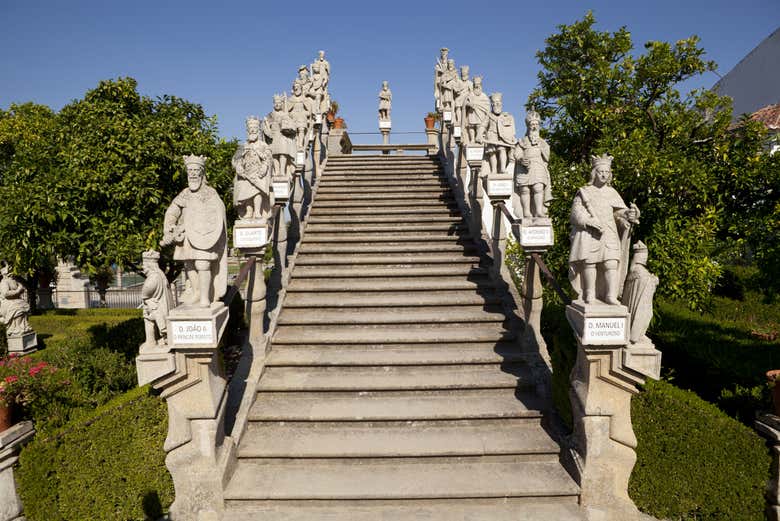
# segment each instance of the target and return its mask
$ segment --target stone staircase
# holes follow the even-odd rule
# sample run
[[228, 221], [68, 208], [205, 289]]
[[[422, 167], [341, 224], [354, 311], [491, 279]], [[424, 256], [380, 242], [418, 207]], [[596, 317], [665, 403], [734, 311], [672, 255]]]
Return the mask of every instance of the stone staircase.
[[502, 305], [505, 295], [499, 294], [488, 277], [485, 263], [468, 234], [438, 161], [420, 156], [337, 156], [329, 159], [308, 218], [266, 364], [240, 445], [237, 465], [226, 487], [226, 519], [243, 521], [253, 519], [294, 521], [313, 520], [581, 520], [578, 486], [559, 463], [560, 445], [551, 437], [545, 412], [551, 405], [537, 395], [528, 362], [534, 354], [523, 352], [517, 339], [519, 323]]

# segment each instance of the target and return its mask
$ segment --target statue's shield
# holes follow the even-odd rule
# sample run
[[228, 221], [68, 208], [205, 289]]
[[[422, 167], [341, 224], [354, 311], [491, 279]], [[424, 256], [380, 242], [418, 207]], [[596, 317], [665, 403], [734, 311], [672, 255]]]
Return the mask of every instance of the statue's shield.
[[193, 247], [202, 250], [207, 250], [213, 247], [220, 238], [225, 227], [224, 219], [225, 209], [217, 194], [202, 200], [198, 197], [191, 197], [184, 212], [183, 218], [186, 235]]

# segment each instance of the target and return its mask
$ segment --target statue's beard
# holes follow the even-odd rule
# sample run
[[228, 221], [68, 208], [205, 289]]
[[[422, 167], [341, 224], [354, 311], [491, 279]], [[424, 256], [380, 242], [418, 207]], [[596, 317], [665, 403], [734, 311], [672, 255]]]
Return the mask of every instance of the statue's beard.
[[539, 140], [540, 136], [540, 132], [537, 130], [531, 130], [528, 135], [531, 142], [531, 143], [536, 144]]
[[202, 184], [202, 179], [198, 178], [199, 179], [188, 179], [188, 185], [189, 189], [193, 192], [195, 192], [199, 190]]

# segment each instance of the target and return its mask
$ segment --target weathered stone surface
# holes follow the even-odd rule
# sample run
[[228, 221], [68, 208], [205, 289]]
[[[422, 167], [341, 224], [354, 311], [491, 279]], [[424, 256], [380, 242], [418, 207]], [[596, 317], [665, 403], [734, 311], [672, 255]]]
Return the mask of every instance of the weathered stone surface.
[[19, 521], [23, 513], [23, 506], [18, 496], [12, 468], [17, 462], [22, 446], [32, 440], [35, 432], [31, 421], [23, 421], [0, 433], [0, 521]]

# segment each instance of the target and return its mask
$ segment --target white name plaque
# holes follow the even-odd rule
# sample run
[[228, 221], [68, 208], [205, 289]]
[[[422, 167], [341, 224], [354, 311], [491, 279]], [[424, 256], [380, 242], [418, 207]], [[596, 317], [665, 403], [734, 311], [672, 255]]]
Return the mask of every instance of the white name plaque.
[[315, 124], [321, 124], [322, 122], [322, 115], [320, 114], [315, 114]]
[[488, 179], [488, 195], [492, 197], [510, 197], [513, 192], [513, 183], [511, 179], [499, 180], [492, 180]]
[[234, 247], [239, 248], [258, 248], [264, 246], [267, 242], [267, 227], [234, 227]]
[[304, 166], [305, 158], [305, 153], [301, 151], [296, 153], [296, 166], [301, 167], [299, 166]]
[[521, 246], [553, 246], [553, 232], [551, 226], [520, 226], [520, 232], [521, 236], [520, 241]]
[[211, 320], [192, 320], [180, 321], [172, 320], [171, 325], [172, 341], [174, 345], [179, 344], [214, 344], [214, 334]]
[[584, 322], [583, 343], [587, 345], [622, 345], [626, 343], [626, 317], [586, 317]]
[[484, 147], [472, 147], [470, 146], [466, 148], [466, 157], [467, 161], [480, 161], [483, 159]]
[[450, 111], [444, 111], [443, 114], [443, 120], [446, 122], [451, 122], [452, 120], [452, 112]]
[[274, 181], [273, 184], [273, 190], [275, 198], [282, 200], [283, 199], [289, 199], [290, 191], [289, 184], [285, 181]]
[[391, 121], [379, 121], [379, 128], [380, 130], [387, 129], [387, 130], [391, 129]]
[[453, 127], [453, 136], [456, 138], [461, 138], [462, 136], [462, 127], [458, 126], [454, 126], [456, 127]]

